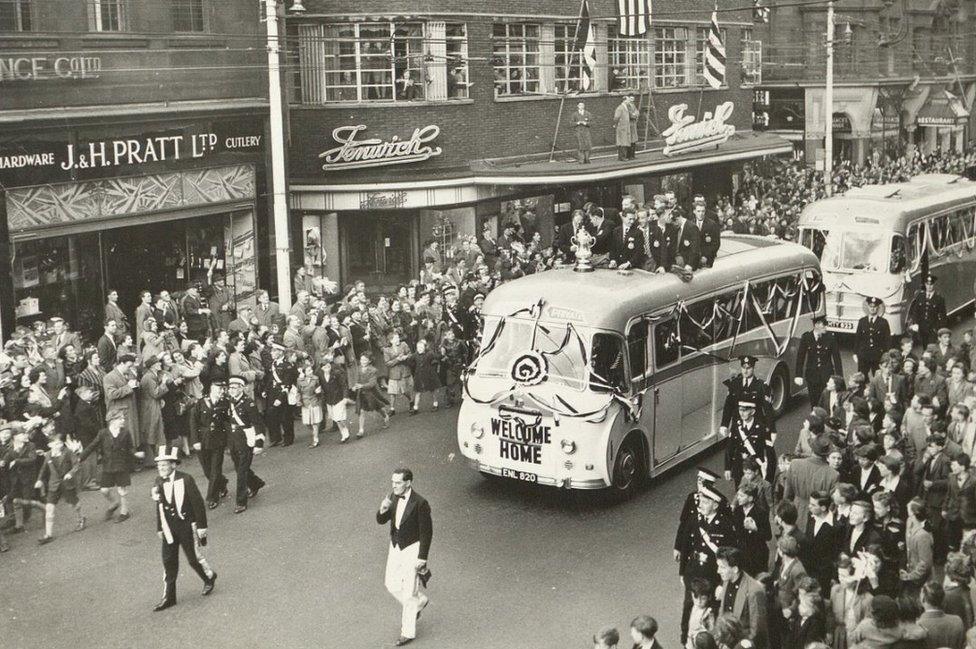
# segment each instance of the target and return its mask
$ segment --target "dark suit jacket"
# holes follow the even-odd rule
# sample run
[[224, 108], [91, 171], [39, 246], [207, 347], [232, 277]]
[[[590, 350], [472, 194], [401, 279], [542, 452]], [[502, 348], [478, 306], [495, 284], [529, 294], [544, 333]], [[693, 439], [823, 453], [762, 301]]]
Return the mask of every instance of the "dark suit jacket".
[[768, 543], [772, 536], [768, 509], [755, 503], [750, 511], [749, 516], [755, 521], [757, 529], [754, 531], [745, 529], [744, 524], [745, 515], [742, 507], [736, 507], [733, 511], [734, 519], [739, 541], [739, 547], [742, 552], [742, 567], [745, 572], [754, 577], [767, 570], [769, 557]]
[[591, 249], [594, 254], [609, 254], [611, 251], [611, 240], [613, 233], [611, 225], [605, 221], [595, 231], [593, 235], [595, 239]]
[[854, 530], [853, 526], [848, 525], [844, 529], [842, 541], [839, 550], [851, 556], [856, 556], [858, 552], [864, 550], [867, 546], [875, 544], [880, 544], [881, 540], [879, 535], [873, 526], [866, 525], [864, 530], [858, 538], [852, 549], [851, 546], [851, 540]]
[[824, 642], [826, 635], [826, 625], [822, 614], [818, 611], [805, 620], [801, 620], [798, 614], [794, 613], [787, 623], [787, 631], [783, 638], [783, 649], [805, 649], [808, 644], [815, 642]]
[[106, 372], [110, 371], [115, 365], [117, 357], [117, 347], [107, 334], [103, 334], [97, 343], [97, 349], [101, 368]]
[[872, 465], [869, 471], [865, 486], [862, 487], [863, 470], [859, 464], [855, 464], [851, 474], [851, 483], [858, 491], [858, 499], [870, 502], [873, 494], [880, 489], [880, 484], [881, 480], [880, 473], [875, 465]]
[[685, 265], [690, 265], [693, 270], [699, 267], [701, 258], [700, 243], [700, 234], [697, 228], [692, 221], [686, 220], [683, 225], [674, 225], [674, 236], [671, 243], [671, 252], [672, 258], [676, 260], [678, 255], [682, 257]]
[[700, 255], [704, 262], [702, 265], [706, 267], [711, 267], [716, 257], [720, 247], [721, 237], [721, 225], [714, 219], [706, 216], [700, 228], [695, 220], [689, 221], [694, 224], [699, 233], [700, 243]]
[[802, 334], [796, 358], [795, 376], [802, 376], [809, 381], [809, 377], [825, 382], [832, 375], [843, 375], [843, 369], [839, 346], [834, 336], [828, 332], [824, 332], [821, 344], [821, 349], [818, 353], [814, 333], [809, 331]]
[[835, 574], [834, 561], [838, 553], [839, 539], [839, 528], [834, 524], [824, 523], [816, 534], [814, 534], [815, 522], [811, 515], [808, 522], [807, 528], [810, 539], [808, 554], [802, 560], [810, 575], [815, 577], [819, 581], [824, 592], [828, 591], [832, 576]]
[[[430, 506], [426, 500], [413, 489], [405, 503], [403, 499], [394, 498], [394, 504], [385, 512], [377, 511], [376, 518], [378, 524], [390, 523], [390, 535], [392, 544], [402, 549], [418, 542], [420, 543], [418, 559], [427, 560], [432, 537], [432, 522]], [[399, 528], [395, 526], [397, 508], [401, 506], [405, 507]]]
[[643, 232], [635, 225], [627, 230], [625, 238], [622, 225], [614, 229], [611, 240], [611, 259], [618, 264], [629, 263], [631, 268], [641, 268], [645, 262]]
[[662, 268], [669, 271], [674, 262], [674, 257], [671, 251], [672, 247], [672, 242], [676, 237], [673, 225], [669, 225], [663, 232], [659, 225], [653, 225], [649, 227], [651, 235], [651, 243], [650, 248], [655, 264], [655, 269]]
[[[944, 505], [948, 492], [948, 482], [950, 474], [950, 460], [944, 451], [938, 455], [934, 460], [924, 461], [920, 458], [916, 463], [915, 474], [915, 483], [918, 496], [922, 497], [929, 508], [941, 510]], [[923, 485], [925, 480], [932, 481], [931, 486], [927, 488]]]

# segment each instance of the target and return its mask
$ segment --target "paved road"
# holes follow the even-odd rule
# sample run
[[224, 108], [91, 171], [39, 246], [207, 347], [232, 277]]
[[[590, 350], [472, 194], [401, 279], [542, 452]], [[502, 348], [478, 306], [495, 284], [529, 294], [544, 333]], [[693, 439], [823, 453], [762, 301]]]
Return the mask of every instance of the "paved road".
[[[416, 471], [416, 489], [431, 500], [434, 520], [432, 601], [419, 625], [417, 647], [481, 649], [507, 646], [533, 648], [587, 646], [589, 635], [603, 624], [616, 624], [623, 632], [635, 614], [650, 613], [659, 620], [665, 645], [676, 647], [681, 589], [670, 554], [678, 510], [694, 483], [693, 462], [659, 480], [629, 502], [608, 508], [585, 493], [554, 491], [513, 482], [489, 482], [467, 468], [455, 455], [454, 410], [411, 417], [399, 415], [387, 431], [371, 430], [366, 438], [340, 447], [334, 433], [319, 449], [306, 450], [304, 436], [290, 449], [275, 449], [257, 459], [255, 469], [269, 484], [244, 515], [235, 516], [227, 503], [213, 513], [208, 557], [221, 575], [211, 598], [200, 598], [200, 580], [184, 566], [179, 583], [179, 606], [157, 615], [150, 610], [162, 593], [162, 571], [149, 496], [152, 473], [134, 476], [134, 518], [121, 525], [101, 522], [103, 502], [97, 493], [86, 493], [83, 501], [93, 525], [82, 533], [73, 533], [70, 509], [60, 509], [54, 544], [37, 547], [43, 518], [35, 515], [26, 534], [10, 537], [12, 550], [0, 557], [0, 646], [20, 649], [68, 647], [182, 647], [205, 640], [210, 646], [265, 649], [269, 647], [390, 647], [398, 632], [398, 607], [382, 586], [388, 533], [374, 522], [374, 511], [389, 488], [390, 468], [401, 462]], [[793, 445], [807, 404], [801, 398], [779, 422], [781, 450]], [[721, 467], [721, 451], [715, 449], [700, 461], [716, 470]], [[201, 473], [194, 459], [186, 465], [196, 477]]]

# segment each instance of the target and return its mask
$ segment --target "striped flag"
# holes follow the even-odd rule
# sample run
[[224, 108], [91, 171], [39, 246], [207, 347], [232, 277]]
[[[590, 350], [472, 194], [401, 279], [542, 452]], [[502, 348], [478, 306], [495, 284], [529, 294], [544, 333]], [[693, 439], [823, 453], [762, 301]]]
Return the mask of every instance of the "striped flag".
[[636, 36], [643, 35], [650, 29], [651, 19], [651, 0], [617, 0], [619, 17], [619, 34], [622, 36]]
[[585, 92], [590, 89], [594, 79], [596, 63], [595, 54], [595, 36], [589, 13], [587, 0], [583, 0], [581, 5], [580, 16], [576, 27], [574, 51], [579, 52], [581, 63], [581, 90]]
[[712, 13], [710, 26], [706, 42], [703, 75], [712, 89], [719, 89], [725, 82], [726, 62], [726, 53], [717, 21], [717, 7]]

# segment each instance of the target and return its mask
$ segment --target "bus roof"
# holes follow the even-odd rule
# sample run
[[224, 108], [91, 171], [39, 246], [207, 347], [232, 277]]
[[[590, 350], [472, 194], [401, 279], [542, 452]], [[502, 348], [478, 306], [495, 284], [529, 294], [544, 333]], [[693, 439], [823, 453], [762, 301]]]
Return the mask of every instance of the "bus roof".
[[691, 282], [685, 282], [673, 273], [658, 274], [636, 269], [627, 275], [608, 269], [598, 269], [592, 272], [576, 272], [570, 267], [533, 274], [501, 285], [489, 294], [482, 310], [485, 315], [505, 316], [534, 305], [541, 298], [545, 300], [541, 320], [552, 322], [568, 322], [605, 329], [622, 331], [630, 318], [704, 295], [756, 278], [809, 268], [819, 270], [818, 260], [811, 251], [801, 245], [750, 235], [723, 234], [720, 250], [712, 268], [696, 271]]
[[910, 222], [919, 218], [976, 201], [976, 183], [963, 177], [949, 174], [922, 174], [906, 182], [867, 186], [851, 189], [843, 195], [816, 201], [805, 208], [800, 217], [800, 227], [815, 227], [828, 229], [832, 226], [851, 225], [866, 227], [884, 226], [888, 230], [903, 231]]

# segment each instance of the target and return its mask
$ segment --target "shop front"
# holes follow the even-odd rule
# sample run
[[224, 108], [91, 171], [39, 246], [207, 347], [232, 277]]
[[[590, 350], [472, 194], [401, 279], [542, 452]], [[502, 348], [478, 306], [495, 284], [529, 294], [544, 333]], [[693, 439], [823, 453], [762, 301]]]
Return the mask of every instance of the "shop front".
[[930, 153], [936, 150], [962, 152], [964, 148], [965, 128], [969, 120], [970, 114], [961, 99], [947, 90], [931, 90], [925, 104], [919, 109], [916, 121], [917, 126], [915, 143], [923, 153]]
[[606, 207], [619, 206], [625, 194], [642, 204], [658, 193], [673, 191], [680, 202], [689, 202], [693, 193], [704, 193], [710, 200], [733, 193], [735, 174], [750, 160], [793, 153], [793, 144], [775, 135], [745, 131], [738, 134], [730, 119], [735, 107], [730, 101], [708, 109], [700, 120], [671, 110], [671, 125], [660, 138], [639, 146], [634, 160], [619, 161], [615, 149], [594, 149], [589, 166], [578, 164], [570, 151], [551, 156], [536, 154], [490, 159], [467, 159], [456, 164], [438, 165], [440, 156], [450, 157], [448, 139], [442, 142], [440, 126], [422, 126], [394, 131], [358, 143], [355, 134], [374, 130], [366, 125], [336, 127], [330, 141], [316, 151], [299, 152], [293, 159], [290, 203], [305, 242], [305, 260], [320, 267], [323, 274], [345, 286], [361, 279], [376, 292], [387, 292], [419, 275], [422, 250], [432, 239], [448, 250], [464, 237], [479, 236], [485, 223], [496, 236], [506, 222], [519, 222], [526, 237], [538, 231], [544, 246], [551, 243], [553, 228], [569, 220], [572, 212], [589, 200]]
[[9, 255], [3, 262], [10, 265], [2, 292], [14, 309], [6, 309], [4, 329], [57, 315], [91, 339], [101, 330], [106, 295], [113, 289], [119, 293], [119, 305], [132, 322], [141, 291], [181, 293], [191, 282], [206, 281], [209, 275], [223, 275], [238, 304], [253, 299], [257, 284], [259, 176], [263, 171], [263, 121], [259, 119], [201, 120], [177, 124], [129, 125], [113, 131], [129, 131], [130, 137], [98, 137], [98, 131], [88, 126], [51, 134], [43, 141], [12, 137], [0, 144], [0, 174], [5, 184], [2, 203]]

